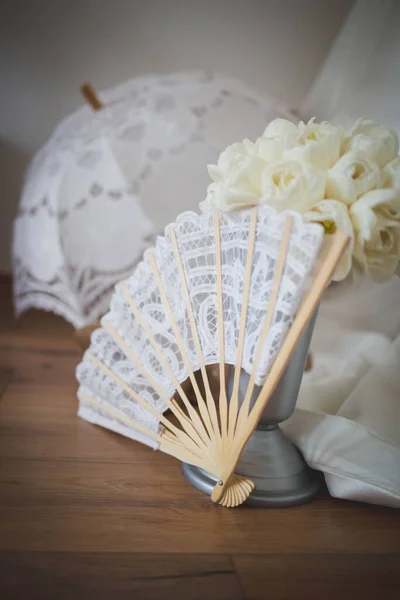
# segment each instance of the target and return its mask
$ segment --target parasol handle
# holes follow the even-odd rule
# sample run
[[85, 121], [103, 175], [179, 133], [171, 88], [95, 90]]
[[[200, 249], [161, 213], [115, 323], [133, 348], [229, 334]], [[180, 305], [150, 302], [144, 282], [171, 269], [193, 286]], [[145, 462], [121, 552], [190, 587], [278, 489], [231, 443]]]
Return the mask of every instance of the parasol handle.
[[103, 104], [98, 97], [94, 89], [90, 83], [83, 83], [80, 88], [82, 94], [86, 101], [89, 105], [94, 111], [98, 111], [102, 109], [104, 105]]

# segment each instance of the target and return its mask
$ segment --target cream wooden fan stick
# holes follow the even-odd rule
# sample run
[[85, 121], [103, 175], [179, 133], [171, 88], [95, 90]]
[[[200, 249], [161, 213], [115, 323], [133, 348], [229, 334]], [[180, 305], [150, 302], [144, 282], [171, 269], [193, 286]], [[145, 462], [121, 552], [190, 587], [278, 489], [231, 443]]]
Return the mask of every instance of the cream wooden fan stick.
[[140, 325], [145, 332], [149, 341], [161, 364], [168, 375], [179, 395], [197, 432], [207, 447], [210, 443], [210, 439], [198, 414], [191, 404], [189, 399], [186, 394], [156, 341], [150, 328], [146, 322], [124, 283], [119, 285], [119, 286]]
[[103, 326], [111, 335], [125, 354], [132, 362], [147, 381], [151, 384], [153, 388], [164, 402], [170, 409], [179, 421], [187, 435], [188, 435], [191, 443], [193, 442], [203, 449], [204, 444], [200, 437], [194, 428], [192, 424], [180, 407], [173, 403], [171, 399], [162, 387], [148, 371], [137, 357], [129, 346], [116, 331], [106, 317], [102, 321]]
[[111, 417], [138, 431], [160, 445], [160, 450], [175, 457], [179, 460], [193, 464], [201, 468], [212, 471], [214, 466], [190, 451], [184, 445], [177, 443], [175, 439], [169, 435], [161, 434], [156, 433], [138, 421], [131, 419], [121, 412], [96, 400], [80, 390], [79, 395], [84, 401], [107, 413]]
[[265, 381], [253, 410], [257, 411], [258, 404], [258, 416], [259, 418], [266, 403], [269, 399], [279, 380], [295, 347], [318, 304], [325, 289], [331, 280], [333, 274], [346, 248], [349, 241], [349, 236], [344, 233], [339, 231], [327, 239], [327, 247], [315, 276], [309, 288], [277, 356], [266, 381]]
[[[187, 430], [183, 425], [184, 431], [175, 426], [175, 425], [134, 390], [121, 378], [90, 352], [86, 352], [86, 358], [98, 366], [103, 373], [114, 381], [118, 385], [140, 405], [147, 410], [175, 435], [176, 438], [184, 444], [186, 443], [190, 447], [194, 454], [198, 455], [201, 447], [194, 442], [190, 434], [193, 434], [192, 427]], [[169, 407], [171, 401], [169, 401], [168, 405]]]
[[234, 435], [238, 413], [238, 409], [239, 387], [245, 337], [247, 315], [251, 281], [252, 265], [255, 242], [256, 229], [258, 212], [258, 207], [253, 207], [251, 215], [251, 221], [249, 230], [244, 283], [243, 287], [242, 302], [239, 331], [235, 366], [233, 387], [229, 403], [228, 441], [228, 443], [232, 443]]
[[257, 346], [251, 374], [248, 383], [244, 399], [240, 408], [237, 425], [237, 429], [239, 432], [248, 416], [251, 398], [253, 394], [255, 383], [255, 378], [260, 364], [270, 328], [272, 324], [279, 293], [281, 282], [284, 272], [285, 264], [290, 242], [290, 238], [293, 222], [293, 217], [289, 214], [285, 220], [278, 256], [275, 267], [275, 273], [272, 288], [268, 302], [268, 306], [259, 340]]
[[225, 358], [225, 341], [224, 318], [223, 296], [222, 287], [222, 265], [221, 246], [220, 223], [219, 214], [216, 210], [214, 214], [214, 230], [216, 254], [216, 278], [217, 300], [217, 316], [218, 338], [219, 360], [219, 382], [220, 386], [219, 401], [219, 408], [221, 429], [222, 447], [222, 454], [225, 458], [226, 443], [228, 432], [228, 403], [226, 389], [226, 380], [225, 375], [226, 371]]
[[160, 294], [162, 299], [172, 328], [176, 337], [177, 344], [186, 367], [190, 381], [193, 387], [201, 416], [208, 433], [208, 435], [214, 445], [216, 445], [215, 433], [211, 421], [206, 404], [199, 389], [190, 361], [188, 357], [186, 348], [177, 325], [172, 311], [155, 261], [154, 257], [150, 252], [149, 256], [149, 260], [156, 279]]
[[211, 420], [215, 439], [218, 447], [220, 447], [221, 439], [219, 427], [218, 418], [215, 401], [211, 392], [199, 336], [191, 302], [186, 279], [182, 264], [182, 262], [174, 228], [172, 226], [170, 230], [171, 241], [175, 257], [184, 297], [192, 334], [198, 358], [204, 386], [205, 390], [206, 400], [208, 412]]
[[337, 232], [331, 239], [331, 243], [328, 251], [322, 260], [318, 271], [312, 282], [308, 291], [272, 366], [253, 408], [242, 425], [241, 430], [236, 432], [235, 441], [230, 453], [230, 457], [211, 496], [214, 502], [224, 501], [225, 494], [230, 484], [230, 479], [239, 459], [244, 447], [255, 428], [267, 403], [271, 396], [286, 366], [295, 347], [318, 303], [324, 290], [329, 282], [349, 240], [348, 236], [341, 232]]

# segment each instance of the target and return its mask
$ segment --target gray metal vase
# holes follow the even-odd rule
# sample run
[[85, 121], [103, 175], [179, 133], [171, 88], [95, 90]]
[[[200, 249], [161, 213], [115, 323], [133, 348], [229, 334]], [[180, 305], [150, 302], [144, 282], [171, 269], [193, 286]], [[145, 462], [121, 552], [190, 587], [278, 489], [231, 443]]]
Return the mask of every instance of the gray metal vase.
[[[321, 479], [319, 474], [309, 468], [305, 462], [300, 452], [281, 431], [279, 424], [289, 418], [295, 407], [308, 353], [313, 330], [317, 315], [316, 311], [303, 333], [276, 388], [267, 405], [256, 429], [244, 449], [239, 463], [235, 472], [252, 480], [255, 484], [255, 489], [245, 503], [260, 507], [284, 507], [297, 505], [309, 501], [319, 490]], [[185, 476], [195, 487], [210, 495], [218, 479], [198, 467], [183, 463], [182, 468]], [[242, 371], [240, 382], [239, 401], [243, 400], [250, 375]], [[233, 383], [234, 367], [229, 366], [227, 389], [229, 399]], [[252, 400], [256, 399], [260, 388], [255, 387]]]

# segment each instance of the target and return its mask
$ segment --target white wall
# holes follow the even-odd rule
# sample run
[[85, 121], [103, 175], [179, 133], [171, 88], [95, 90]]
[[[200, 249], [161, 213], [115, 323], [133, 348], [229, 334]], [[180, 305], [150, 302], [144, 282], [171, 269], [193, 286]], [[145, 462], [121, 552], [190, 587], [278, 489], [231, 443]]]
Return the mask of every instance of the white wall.
[[99, 89], [113, 85], [138, 74], [196, 68], [206, 68], [238, 77], [255, 87], [281, 98], [294, 107], [301, 103], [339, 28], [354, 0], [141, 0], [2, 0], [0, 7], [0, 178], [2, 184], [0, 222], [0, 270], [9, 268], [9, 250], [12, 216], [15, 211], [21, 175], [30, 156], [45, 140], [58, 120], [81, 103], [78, 91], [81, 82], [89, 80]]

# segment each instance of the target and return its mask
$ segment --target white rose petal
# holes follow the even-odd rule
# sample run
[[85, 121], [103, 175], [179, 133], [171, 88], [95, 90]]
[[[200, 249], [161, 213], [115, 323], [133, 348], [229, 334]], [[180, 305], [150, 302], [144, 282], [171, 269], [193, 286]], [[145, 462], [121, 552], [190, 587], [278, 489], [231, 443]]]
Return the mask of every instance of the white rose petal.
[[243, 141], [243, 145], [248, 155], [252, 156], [256, 156], [257, 152], [256, 151], [256, 144], [247, 138], [246, 137]]
[[310, 163], [321, 170], [326, 170], [333, 166], [340, 156], [340, 150], [342, 141], [344, 136], [344, 132], [342, 128], [326, 122], [318, 124], [312, 120], [306, 126], [303, 122], [299, 124], [299, 135], [295, 145], [291, 148], [285, 151], [283, 155], [285, 159], [305, 161]]
[[369, 191], [378, 187], [381, 182], [380, 169], [378, 165], [354, 152], [346, 154], [328, 171], [326, 183], [325, 194], [328, 198], [332, 198], [350, 205], [354, 203], [357, 198]]
[[387, 281], [394, 275], [400, 275], [400, 264], [399, 260], [400, 248], [400, 229], [388, 229], [382, 231], [377, 239], [374, 243], [356, 240], [354, 251], [354, 257], [367, 275], [373, 280], [379, 283], [383, 283]]
[[214, 191], [215, 187], [219, 184], [213, 183], [211, 183], [207, 188], [207, 195], [205, 199], [199, 203], [199, 207], [201, 212], [205, 212], [208, 211], [213, 210], [216, 208], [213, 203]]
[[247, 155], [246, 147], [243, 142], [239, 143], [235, 143], [227, 147], [220, 155], [218, 161], [218, 166], [226, 172], [231, 166], [235, 164], [237, 160], [242, 158]]
[[400, 227], [400, 188], [386, 189], [374, 190], [367, 193], [354, 204], [350, 208], [350, 213], [353, 221], [356, 225], [356, 229], [360, 232], [363, 238], [369, 240], [373, 238], [374, 233], [379, 234], [378, 229], [382, 224], [395, 227]]
[[208, 165], [208, 171], [211, 177], [215, 181], [222, 181], [231, 171], [239, 169], [243, 162], [248, 157], [248, 152], [245, 143], [236, 143], [229, 146], [220, 154], [217, 165]]
[[308, 210], [315, 204], [324, 198], [325, 180], [325, 174], [319, 171], [311, 165], [307, 163], [302, 163], [295, 161], [279, 161], [268, 164], [262, 173], [262, 197], [259, 203], [271, 205], [278, 210], [292, 209], [302, 213]]
[[258, 156], [266, 161], [275, 161], [281, 159], [284, 151], [292, 147], [296, 142], [299, 134], [298, 127], [293, 123], [284, 119], [275, 119], [269, 124], [264, 133], [260, 138], [258, 138], [254, 146], [257, 156]]
[[285, 140], [296, 140], [299, 134], [298, 127], [292, 122], [288, 120], [278, 118], [270, 122], [263, 134], [262, 138], [277, 138]]
[[350, 207], [350, 215], [354, 226], [355, 236], [354, 256], [370, 277], [377, 281], [384, 281], [388, 279], [398, 270], [400, 258], [400, 190], [397, 188], [369, 191]]
[[262, 173], [266, 163], [257, 157], [246, 156], [244, 160], [240, 161], [240, 166], [234, 165], [237, 167], [222, 180], [215, 182], [208, 187], [206, 200], [199, 205], [202, 211], [213, 209], [217, 209], [225, 211], [229, 211], [249, 206], [258, 204], [261, 196], [261, 187]]
[[335, 200], [327, 199], [318, 203], [309, 211], [304, 216], [305, 221], [321, 223], [328, 234], [333, 233], [338, 230], [343, 232], [349, 236], [350, 240], [342, 258], [335, 271], [333, 278], [334, 281], [342, 281], [349, 273], [352, 266], [352, 255], [354, 244], [354, 232], [352, 223], [349, 215], [347, 206], [341, 202]]
[[400, 157], [397, 157], [391, 161], [386, 165], [382, 171], [382, 187], [387, 188], [396, 188], [396, 187], [400, 188]]
[[296, 161], [276, 161], [268, 164], [258, 157], [247, 156], [240, 164], [222, 179], [209, 186], [206, 201], [201, 204], [201, 210], [211, 207], [227, 211], [261, 203], [270, 205], [278, 210], [293, 209], [303, 213], [324, 198], [325, 180], [325, 174], [319, 171], [308, 163], [300, 163]]
[[359, 119], [344, 141], [342, 149], [345, 152], [355, 151], [369, 158], [382, 167], [397, 156], [399, 149], [399, 142], [397, 134], [392, 130], [384, 127], [371, 120], [363, 119]]
[[284, 140], [280, 139], [266, 138], [263, 137], [256, 140], [255, 146], [256, 152], [258, 157], [262, 158], [265, 162], [277, 161], [281, 159], [287, 146]]

